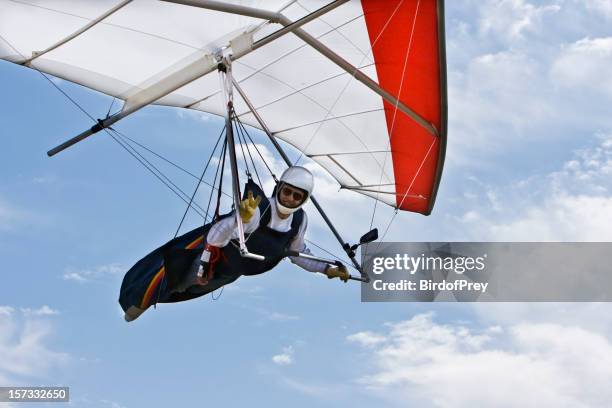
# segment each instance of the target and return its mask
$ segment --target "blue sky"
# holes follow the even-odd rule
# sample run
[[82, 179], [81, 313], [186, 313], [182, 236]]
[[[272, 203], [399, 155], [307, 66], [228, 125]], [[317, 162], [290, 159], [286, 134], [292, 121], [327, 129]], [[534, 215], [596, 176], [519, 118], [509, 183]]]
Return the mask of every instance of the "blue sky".
[[[125, 324], [116, 299], [123, 274], [136, 260], [174, 235], [185, 205], [103, 133], [51, 159], [44, 152], [92, 124], [37, 72], [0, 62], [0, 255], [3, 279], [0, 288], [0, 385], [70, 385], [73, 407], [164, 407], [176, 401], [182, 406], [254, 404], [309, 406], [483, 406], [604, 406], [612, 397], [608, 386], [612, 378], [612, 310], [608, 304], [360, 304], [358, 285], [326, 280], [286, 263], [266, 275], [242, 279], [214, 301], [210, 297], [149, 311], [133, 324]], [[446, 165], [435, 211], [430, 217], [403, 213], [394, 218], [385, 241], [610, 241], [612, 237], [612, 76], [612, 2], [604, 0], [555, 0], [532, 2], [524, 0], [447, 1], [447, 32], [449, 95], [449, 141]], [[216, 118], [152, 106], [117, 124], [121, 131], [199, 174], [205, 155], [223, 124]], [[359, 195], [340, 191], [320, 169], [316, 188], [341, 231], [353, 241], [368, 229], [374, 202]], [[94, 115], [104, 116], [112, 100], [60, 80], [55, 82]], [[309, 240], [341, 252], [311, 207]], [[160, 167], [190, 193], [194, 180], [160, 163]], [[384, 231], [394, 211], [379, 205], [374, 224]], [[186, 225], [197, 226], [200, 220], [190, 216]]]

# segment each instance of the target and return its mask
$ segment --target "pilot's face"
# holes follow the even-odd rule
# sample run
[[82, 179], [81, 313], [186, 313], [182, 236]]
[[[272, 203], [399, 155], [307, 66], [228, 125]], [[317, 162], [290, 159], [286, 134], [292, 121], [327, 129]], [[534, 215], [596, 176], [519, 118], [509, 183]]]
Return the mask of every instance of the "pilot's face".
[[284, 206], [291, 208], [295, 208], [302, 204], [306, 197], [306, 193], [302, 190], [286, 184], [281, 186], [278, 196], [280, 203]]

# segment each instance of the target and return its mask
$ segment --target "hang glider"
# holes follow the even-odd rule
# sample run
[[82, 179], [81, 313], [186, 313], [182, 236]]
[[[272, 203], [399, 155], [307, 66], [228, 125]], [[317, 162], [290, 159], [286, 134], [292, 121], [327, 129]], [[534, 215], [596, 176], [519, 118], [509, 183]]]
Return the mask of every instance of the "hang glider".
[[[198, 110], [225, 116], [217, 75], [215, 53], [225, 49], [232, 54], [234, 76], [273, 135], [291, 144], [325, 168], [343, 187], [375, 198], [399, 209], [429, 214], [433, 206], [444, 160], [446, 132], [446, 97], [443, 2], [436, 0], [387, 0], [337, 1], [327, 4], [310, 0], [289, 1], [281, 0], [220, 2], [201, 0], [152, 1], [0, 0], [0, 57], [88, 87], [123, 100], [123, 110], [113, 117], [101, 121], [100, 127], [107, 126], [151, 103]], [[258, 128], [263, 128], [242, 100], [236, 99], [236, 110], [242, 121]]]

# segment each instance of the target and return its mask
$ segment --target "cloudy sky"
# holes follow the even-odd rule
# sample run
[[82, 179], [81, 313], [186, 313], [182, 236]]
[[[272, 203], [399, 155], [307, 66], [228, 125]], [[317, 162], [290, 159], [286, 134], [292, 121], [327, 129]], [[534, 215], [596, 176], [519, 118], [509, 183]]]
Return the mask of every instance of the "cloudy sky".
[[[244, 279], [224, 290], [216, 301], [210, 297], [175, 305], [162, 305], [131, 324], [124, 323], [117, 299], [123, 272], [143, 255], [172, 237], [186, 205], [111, 140], [101, 134], [51, 160], [44, 153], [58, 142], [91, 126], [89, 120], [37, 72], [0, 62], [0, 255], [3, 279], [0, 288], [0, 385], [70, 385], [73, 407], [149, 407], [253, 404], [257, 400], [273, 405], [314, 406], [417, 406], [430, 407], [514, 406], [605, 407], [612, 398], [612, 306], [605, 304], [361, 304], [358, 285], [329, 281], [286, 263], [266, 275]], [[449, 0], [446, 9], [449, 99], [449, 139], [447, 161], [436, 207], [431, 217], [400, 213], [378, 206], [373, 224], [386, 231], [385, 241], [612, 241], [612, 0]], [[218, 119], [158, 107], [148, 108], [121, 122], [116, 128], [198, 173], [206, 150], [223, 125]], [[353, 240], [368, 229], [374, 206], [371, 199], [340, 191], [323, 171], [314, 167], [319, 193], [341, 231]], [[53, 81], [94, 115], [104, 116], [111, 99], [59, 80]], [[340, 253], [312, 207], [309, 240]], [[193, 179], [158, 160], [158, 166], [189, 193], [193, 188]], [[187, 227], [200, 223], [194, 215], [186, 220]]]

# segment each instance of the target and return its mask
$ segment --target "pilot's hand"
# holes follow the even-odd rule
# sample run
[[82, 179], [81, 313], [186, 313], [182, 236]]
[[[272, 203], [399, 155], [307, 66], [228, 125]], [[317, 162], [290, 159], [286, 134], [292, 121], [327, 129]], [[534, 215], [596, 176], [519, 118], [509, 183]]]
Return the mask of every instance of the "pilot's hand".
[[327, 275], [329, 279], [338, 278], [344, 282], [346, 283], [349, 279], [350, 275], [345, 265], [340, 266], [330, 265], [325, 269], [325, 274]]
[[243, 223], [248, 223], [251, 219], [255, 213], [257, 208], [261, 201], [261, 197], [259, 195], [254, 199], [252, 191], [249, 191], [246, 199], [242, 200], [239, 207], [239, 214], [241, 218]]

